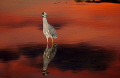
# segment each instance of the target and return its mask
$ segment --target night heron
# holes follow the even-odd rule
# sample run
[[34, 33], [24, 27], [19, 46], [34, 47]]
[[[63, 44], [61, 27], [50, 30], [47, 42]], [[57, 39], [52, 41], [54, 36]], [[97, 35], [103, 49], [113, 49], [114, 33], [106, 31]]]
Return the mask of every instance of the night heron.
[[[52, 40], [52, 45], [53, 43], [53, 38], [57, 38], [57, 34], [56, 31], [53, 26], [50, 25], [47, 21], [46, 17], [48, 17], [46, 12], [44, 12], [42, 13], [43, 23], [43, 32], [46, 37], [47, 41], [47, 44], [48, 44], [48, 38], [51, 38]], [[48, 45], [47, 45], [47, 46], [48, 46]]]
[[56, 43], [51, 46], [53, 47], [46, 47], [46, 48], [43, 55], [43, 72], [42, 72], [45, 77], [48, 73], [49, 74], [50, 73], [46, 71], [49, 63], [51, 62], [49, 61], [52, 61], [56, 54], [57, 50], [57, 44]]

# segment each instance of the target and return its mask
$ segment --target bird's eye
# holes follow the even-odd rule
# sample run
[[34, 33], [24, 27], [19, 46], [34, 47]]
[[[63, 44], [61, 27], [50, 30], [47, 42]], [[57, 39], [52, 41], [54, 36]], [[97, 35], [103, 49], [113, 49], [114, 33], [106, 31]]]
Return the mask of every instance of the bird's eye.
[[42, 14], [44, 15], [44, 11]]

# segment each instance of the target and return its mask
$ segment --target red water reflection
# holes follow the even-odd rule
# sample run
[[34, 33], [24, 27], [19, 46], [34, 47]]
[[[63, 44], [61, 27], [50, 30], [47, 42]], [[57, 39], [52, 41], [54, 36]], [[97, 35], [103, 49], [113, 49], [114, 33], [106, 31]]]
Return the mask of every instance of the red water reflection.
[[[84, 41], [97, 38], [102, 36], [103, 37], [109, 37], [109, 42], [116, 41], [117, 39], [117, 43], [120, 43], [119, 41], [120, 37], [119, 36], [120, 32], [119, 27], [120, 26], [119, 22], [120, 14], [119, 16], [120, 11], [118, 10], [120, 5], [119, 4], [109, 3], [99, 3], [101, 4], [91, 3], [92, 4], [87, 3], [76, 5], [76, 3], [75, 2], [71, 2], [68, 4], [63, 4], [65, 3], [59, 4], [54, 5], [51, 1], [48, 9], [46, 6], [42, 5], [38, 5], [38, 4], [31, 7], [26, 7], [24, 10], [22, 6], [20, 10], [17, 10], [15, 7], [15, 10], [11, 11], [8, 10], [7, 13], [3, 11], [0, 16], [1, 16], [0, 23], [1, 27], [0, 31], [2, 36], [0, 42], [2, 45], [8, 45], [14, 43], [13, 41], [34, 42], [36, 42], [36, 38], [38, 43], [45, 43], [45, 38], [41, 31], [37, 30], [36, 26], [38, 27], [42, 27], [42, 22], [41, 13], [45, 10], [48, 14], [50, 18], [48, 18], [48, 22], [53, 24], [54, 26], [54, 23], [58, 25], [61, 24], [60, 27], [59, 25], [60, 30], [57, 30], [58, 36], [59, 38], [56, 40], [55, 41], [59, 43], [59, 42], [61, 43], [65, 41], [72, 44], [73, 42]], [[6, 29], [6, 27], [8, 28], [12, 28], [16, 27], [16, 29]], [[6, 41], [2, 41], [7, 39], [5, 38], [9, 39]], [[12, 38], [11, 37], [14, 39], [12, 40], [8, 40]], [[32, 39], [33, 37], [30, 36], [35, 36], [34, 37], [34, 39]], [[25, 38], [23, 39], [21, 41], [21, 38]], [[20, 13], [21, 11], [22, 8], [22, 13]], [[28, 35], [29, 34], [30, 37], [29, 38]], [[49, 9], [49, 8], [51, 8], [53, 9]], [[57, 9], [58, 7], [59, 9], [59, 10]], [[14, 34], [14, 35], [11, 34], [15, 33]], [[40, 41], [38, 41], [39, 38]], [[24, 27], [22, 28], [19, 27]], [[20, 36], [18, 37], [15, 36]], [[30, 39], [31, 41], [28, 40]]]
[[[68, 77], [72, 78], [76, 77], [75, 78], [85, 77], [83, 78], [89, 78], [87, 77], [92, 78], [97, 78], [95, 77], [104, 78], [108, 77], [113, 78], [119, 78], [119, 68], [118, 68], [120, 65], [120, 64], [114, 64], [114, 66], [110, 67], [108, 70], [104, 71], [96, 71], [98, 72], [94, 71], [86, 71], [86, 70], [75, 73], [70, 73], [73, 71], [67, 70], [69, 71], [62, 72], [58, 69], [54, 68], [50, 68], [47, 70], [51, 73], [46, 77], [53, 78], [59, 77], [62, 78], [60, 77], [64, 78]], [[42, 72], [42, 68], [39, 69], [32, 67], [22, 64], [21, 64], [18, 62], [11, 62], [9, 63], [5, 63], [1, 64], [0, 62], [0, 69], [1, 67], [0, 73], [1, 71], [0, 76], [0, 77], [7, 78], [14, 77], [25, 78], [27, 77], [32, 78], [37, 77], [35, 78], [42, 77], [43, 77]]]
[[[119, 24], [120, 18], [120, 9], [119, 11], [120, 4], [110, 3], [86, 3], [80, 4], [73, 2], [68, 2], [67, 4], [63, 2], [58, 3], [60, 4], [55, 4], [54, 5], [55, 1], [48, 2], [44, 1], [30, 1], [28, 5], [27, 2], [21, 1], [20, 3], [14, 0], [10, 1], [6, 0], [8, 1], [1, 3], [2, 9], [0, 9], [0, 48], [8, 48], [20, 45], [29, 43], [33, 43], [46, 44], [46, 39], [42, 32], [43, 31], [39, 29], [41, 28], [42, 30], [42, 20], [41, 13], [45, 11], [46, 12], [47, 12], [49, 17], [48, 20], [49, 23], [56, 26], [55, 27], [58, 35], [58, 39], [54, 39], [55, 43], [62, 44], [73, 44], [83, 42], [88, 42], [93, 44], [102, 46], [111, 47], [117, 50], [117, 54], [119, 54], [120, 48], [120, 22]], [[120, 73], [119, 69], [120, 69], [119, 55], [118, 55], [117, 59], [111, 67], [107, 70], [102, 72], [86, 71], [86, 70], [75, 73], [73, 73], [69, 70], [64, 72], [62, 72], [58, 69], [54, 68], [50, 68], [47, 70], [51, 73], [47, 76], [50, 78], [58, 77], [61, 78], [78, 78], [82, 77], [87, 78], [97, 78], [95, 77], [104, 78], [118, 78], [120, 77], [119, 73]], [[6, 63], [0, 63], [0, 77], [13, 78], [13, 77], [24, 78], [28, 77], [31, 78], [36, 77], [34, 78], [42, 77], [42, 68], [38, 69], [30, 66], [26, 64], [21, 64], [21, 59], [25, 59], [22, 56], [19, 60]], [[51, 41], [49, 38], [49, 43], [51, 43]]]

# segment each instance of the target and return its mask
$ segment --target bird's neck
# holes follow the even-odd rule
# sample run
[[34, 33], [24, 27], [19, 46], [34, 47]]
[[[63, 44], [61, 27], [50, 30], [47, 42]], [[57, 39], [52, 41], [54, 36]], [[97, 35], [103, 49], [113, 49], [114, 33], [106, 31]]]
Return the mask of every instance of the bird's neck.
[[43, 18], [43, 27], [47, 27], [48, 25], [47, 19], [45, 18]]

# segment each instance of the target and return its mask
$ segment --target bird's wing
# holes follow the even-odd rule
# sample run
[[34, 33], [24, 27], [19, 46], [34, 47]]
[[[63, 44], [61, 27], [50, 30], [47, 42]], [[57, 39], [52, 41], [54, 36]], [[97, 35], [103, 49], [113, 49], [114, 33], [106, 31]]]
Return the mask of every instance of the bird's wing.
[[54, 27], [49, 24], [48, 28], [48, 32], [53, 36], [51, 37], [57, 38], [57, 34], [55, 29], [54, 28]]

